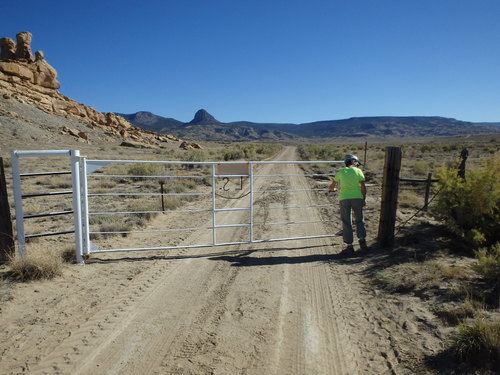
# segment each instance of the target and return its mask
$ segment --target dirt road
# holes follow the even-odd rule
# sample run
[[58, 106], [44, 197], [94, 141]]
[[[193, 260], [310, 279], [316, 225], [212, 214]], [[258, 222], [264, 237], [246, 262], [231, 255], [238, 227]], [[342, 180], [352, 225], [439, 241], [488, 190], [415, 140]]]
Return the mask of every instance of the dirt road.
[[[365, 374], [405, 374], [410, 372], [398, 366], [402, 353], [396, 349], [396, 341], [389, 330], [389, 318], [377, 312], [384, 301], [375, 302], [359, 282], [355, 264], [345, 262], [336, 255], [341, 249], [341, 238], [323, 238], [308, 240], [264, 243], [247, 245], [123, 254], [119, 253], [98, 255], [85, 266], [71, 266], [62, 278], [24, 286], [14, 290], [2, 307], [3, 328], [0, 346], [2, 373], [63, 374]], [[273, 209], [274, 218], [308, 221], [320, 220], [319, 210]], [[276, 237], [293, 236], [297, 229], [292, 226], [261, 226], [257, 235]], [[299, 175], [287, 181], [262, 180], [260, 188], [268, 184], [288, 184], [291, 189], [309, 189], [307, 178]], [[308, 204], [317, 200], [310, 192], [280, 197], [290, 205]], [[219, 242], [245, 240], [246, 230], [233, 230], [220, 233]], [[262, 166], [269, 175], [279, 167], [280, 173], [301, 174], [297, 165], [270, 165]], [[278, 156], [282, 160], [297, 160], [296, 149], [289, 147]], [[242, 211], [224, 212], [220, 221], [237, 222]], [[300, 226], [306, 232], [316, 232], [321, 222]], [[195, 239], [187, 237], [183, 243], [188, 244]], [[237, 205], [238, 201], [228, 201], [228, 205]]]

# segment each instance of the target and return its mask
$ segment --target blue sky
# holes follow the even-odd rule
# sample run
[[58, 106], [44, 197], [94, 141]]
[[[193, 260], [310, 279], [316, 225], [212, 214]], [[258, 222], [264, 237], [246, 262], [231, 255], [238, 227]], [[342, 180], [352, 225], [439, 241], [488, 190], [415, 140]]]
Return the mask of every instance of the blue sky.
[[59, 73], [62, 94], [104, 112], [131, 113], [145, 111], [190, 122], [198, 108], [204, 108], [222, 122], [245, 120], [259, 122], [300, 123], [363, 116], [445, 116], [469, 121], [500, 122], [500, 0], [251, 0], [203, 0], [38, 1], [17, 0], [0, 2], [0, 37], [14, 37], [20, 30], [33, 32], [32, 51], [43, 50], [48, 61]]

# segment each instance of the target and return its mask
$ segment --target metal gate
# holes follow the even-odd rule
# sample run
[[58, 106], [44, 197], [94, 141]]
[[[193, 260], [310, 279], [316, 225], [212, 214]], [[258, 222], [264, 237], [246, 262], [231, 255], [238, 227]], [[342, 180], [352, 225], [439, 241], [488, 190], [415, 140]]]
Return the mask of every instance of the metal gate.
[[[266, 228], [273, 226], [300, 228], [308, 224], [324, 222], [329, 219], [300, 220], [300, 213], [308, 209], [317, 210], [331, 209], [332, 204], [295, 203], [286, 197], [296, 194], [310, 194], [328, 190], [326, 185], [339, 161], [280, 161], [216, 162], [122, 160], [97, 160], [79, 156], [79, 151], [57, 151], [72, 157], [73, 197], [76, 251], [77, 261], [82, 262], [84, 257], [94, 253], [204, 247], [326, 237], [334, 237], [332, 233], [307, 233], [295, 235], [296, 228], [279, 237], [266, 238]], [[298, 176], [307, 176], [324, 180], [324, 187], [294, 186], [286, 180]], [[22, 201], [20, 195], [16, 197], [16, 213], [19, 243], [24, 250], [23, 214], [17, 212], [18, 201]], [[13, 160], [14, 188], [20, 194], [20, 171]], [[324, 171], [307, 173], [295, 167], [312, 163]], [[24, 151], [23, 156], [44, 156], [46, 152]], [[281, 217], [283, 210], [296, 213], [294, 217]], [[240, 231], [237, 240], [227, 239], [234, 231]], [[142, 246], [125, 246], [131, 242], [140, 242]], [[182, 242], [178, 239], [191, 238], [193, 243]], [[281, 170], [277, 173], [271, 169], [277, 167]], [[147, 243], [152, 238], [156, 243]], [[326, 228], [320, 224], [318, 228]]]

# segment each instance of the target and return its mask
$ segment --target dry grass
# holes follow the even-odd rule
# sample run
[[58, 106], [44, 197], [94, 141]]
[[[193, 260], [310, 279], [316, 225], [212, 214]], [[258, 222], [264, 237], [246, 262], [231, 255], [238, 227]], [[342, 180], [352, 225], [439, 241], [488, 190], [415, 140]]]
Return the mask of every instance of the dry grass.
[[451, 337], [451, 350], [460, 361], [475, 362], [479, 364], [491, 364], [493, 368], [500, 366], [500, 322], [498, 319], [494, 321], [489, 321], [477, 320], [471, 324], [461, 324], [458, 329]]
[[411, 190], [402, 190], [399, 195], [398, 200], [398, 204], [400, 207], [407, 208], [418, 208], [422, 206], [423, 204], [421, 201], [421, 197], [415, 191]]
[[484, 302], [479, 300], [474, 296], [469, 293], [468, 294], [463, 302], [456, 305], [446, 305], [440, 310], [436, 312], [439, 317], [445, 322], [451, 325], [455, 325], [463, 323], [470, 318], [474, 318], [479, 316], [487, 310], [487, 306]]
[[496, 289], [500, 291], [500, 243], [496, 243], [495, 245], [490, 248], [481, 248], [475, 252], [475, 256], [478, 262], [473, 268], [479, 274], [489, 283]]
[[11, 257], [9, 261], [10, 273], [13, 278], [20, 281], [26, 281], [42, 279], [50, 279], [62, 275], [63, 263], [60, 252], [53, 250], [49, 250], [33, 244], [32, 246], [28, 247], [26, 256], [22, 257], [17, 254]]
[[376, 275], [376, 279], [384, 289], [394, 292], [401, 292], [415, 290], [422, 290], [426, 289], [439, 288], [445, 280], [459, 280], [463, 278], [466, 272], [462, 267], [445, 265], [437, 261], [427, 261], [422, 263], [406, 263], [393, 266], [380, 271]]

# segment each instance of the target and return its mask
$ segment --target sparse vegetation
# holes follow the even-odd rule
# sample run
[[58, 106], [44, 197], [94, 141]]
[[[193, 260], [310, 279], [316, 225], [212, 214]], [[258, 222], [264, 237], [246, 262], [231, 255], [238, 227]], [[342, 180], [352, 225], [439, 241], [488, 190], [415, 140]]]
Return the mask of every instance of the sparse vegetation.
[[500, 242], [494, 245], [490, 248], [481, 248], [475, 252], [475, 256], [478, 262], [473, 268], [479, 274], [483, 277], [486, 282], [490, 285], [498, 292], [500, 292]]
[[399, 195], [398, 200], [398, 205], [401, 207], [406, 207], [419, 208], [420, 205], [422, 205], [419, 195], [414, 191], [412, 190], [402, 190]]
[[61, 254], [54, 250], [49, 250], [45, 249], [40, 246], [31, 246], [24, 257], [17, 255], [12, 256], [9, 262], [11, 275], [15, 279], [21, 281], [27, 281], [41, 279], [51, 279], [51, 278], [62, 275], [62, 259]]
[[304, 160], [343, 160], [346, 150], [340, 145], [326, 144], [328, 145], [306, 144], [298, 146], [298, 150], [300, 157]]
[[428, 161], [417, 161], [413, 163], [412, 169], [412, 173], [413, 173], [418, 176], [422, 176], [427, 174], [430, 170], [430, 165]]
[[457, 174], [456, 170], [444, 167], [439, 170], [439, 195], [433, 210], [434, 216], [443, 222], [451, 232], [474, 245], [493, 243], [500, 240], [500, 178], [500, 157], [492, 157], [485, 167], [470, 171], [466, 180], [462, 180]]
[[471, 324], [462, 323], [458, 329], [451, 337], [451, 350], [459, 360], [463, 361], [472, 362], [486, 367], [490, 364], [494, 369], [500, 367], [500, 320], [490, 322], [478, 319]]
[[[131, 164], [128, 168], [128, 169], [127, 173], [132, 176], [149, 176], [156, 175], [161, 172], [160, 171], [160, 165], [156, 164], [148, 163], [139, 163], [135, 164]], [[135, 181], [140, 181], [142, 177], [133, 177], [132, 180]]]
[[375, 277], [382, 287], [391, 292], [403, 292], [436, 288], [440, 286], [444, 280], [455, 279], [461, 279], [464, 275], [464, 271], [461, 267], [444, 265], [435, 261], [428, 261], [421, 263], [409, 263], [392, 266], [376, 273]]

